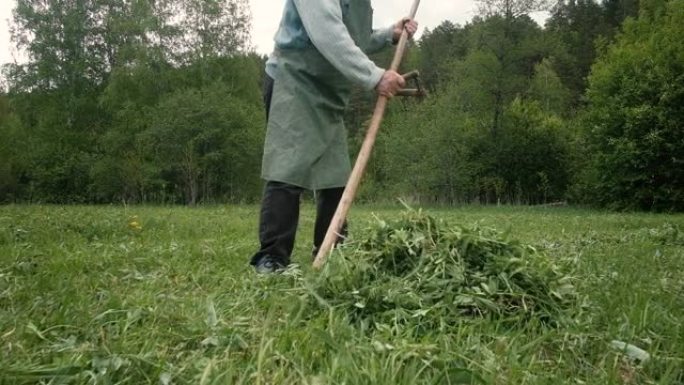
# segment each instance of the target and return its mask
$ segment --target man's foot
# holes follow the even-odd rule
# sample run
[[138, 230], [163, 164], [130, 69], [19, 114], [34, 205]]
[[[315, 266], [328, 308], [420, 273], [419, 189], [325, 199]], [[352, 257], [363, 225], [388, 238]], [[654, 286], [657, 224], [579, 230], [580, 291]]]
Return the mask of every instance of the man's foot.
[[283, 271], [285, 268], [285, 266], [279, 262], [269, 257], [263, 257], [254, 267], [257, 274], [271, 274]]

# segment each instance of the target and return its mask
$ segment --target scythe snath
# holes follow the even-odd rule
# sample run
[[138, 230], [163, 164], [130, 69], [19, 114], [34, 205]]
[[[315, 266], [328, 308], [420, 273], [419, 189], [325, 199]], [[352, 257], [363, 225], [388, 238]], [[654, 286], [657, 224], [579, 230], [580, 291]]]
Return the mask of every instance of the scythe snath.
[[[387, 97], [379, 96], [369, 128], [339, 204], [315, 259], [313, 265], [316, 270], [322, 268], [337, 242], [339, 235], [355, 196], [371, 154], [380, 126], [382, 122], [388, 101]], [[404, 30], [397, 45], [394, 57], [389, 70], [397, 71], [406, 50], [408, 39], [408, 32]], [[408, 17], [414, 20], [421, 0], [415, 0]], [[420, 96], [424, 94], [419, 86], [417, 90], [404, 90], [403, 94], [409, 96]], [[416, 71], [404, 76], [406, 80], [415, 79], [417, 75]]]

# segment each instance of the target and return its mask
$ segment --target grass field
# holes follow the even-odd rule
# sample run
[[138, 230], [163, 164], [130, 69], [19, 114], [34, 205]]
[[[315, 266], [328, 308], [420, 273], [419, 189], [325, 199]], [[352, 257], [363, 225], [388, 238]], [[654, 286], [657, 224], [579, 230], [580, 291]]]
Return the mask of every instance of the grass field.
[[[684, 384], [684, 215], [602, 213], [569, 208], [476, 207], [425, 210], [456, 225], [478, 223], [495, 228], [570, 265], [580, 297], [573, 323], [552, 327], [533, 322], [513, 327], [490, 317], [465, 320], [456, 327], [417, 334], [398, 327], [363, 329], [350, 322], [345, 312], [337, 308], [308, 315], [300, 305], [302, 280], [315, 274], [309, 267], [314, 212], [310, 203], [304, 206], [294, 260], [302, 266], [285, 274], [265, 277], [255, 275], [247, 263], [256, 246], [257, 206], [173, 207], [96, 207], [0, 206], [0, 384], [287, 384], [593, 384]], [[378, 218], [396, 218], [400, 208], [354, 207], [352, 219], [352, 234]], [[645, 363], [610, 345], [615, 340], [634, 345], [651, 354]]]

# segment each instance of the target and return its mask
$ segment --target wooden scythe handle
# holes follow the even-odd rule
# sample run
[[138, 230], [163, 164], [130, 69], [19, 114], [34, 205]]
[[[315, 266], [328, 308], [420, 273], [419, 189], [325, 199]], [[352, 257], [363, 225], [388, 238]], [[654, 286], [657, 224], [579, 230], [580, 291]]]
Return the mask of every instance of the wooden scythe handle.
[[[313, 264], [314, 269], [321, 269], [325, 263], [328, 256], [332, 251], [339, 236], [340, 231], [344, 223], [354, 198], [368, 162], [387, 106], [388, 98], [383, 96], [379, 96], [370, 125], [353, 169], [346, 186], [344, 192], [327, 232], [323, 242], [319, 249]], [[389, 70], [397, 71], [405, 52], [408, 41], [408, 33], [404, 30], [397, 45], [394, 57]], [[415, 17], [421, 0], [414, 0], [409, 16], [413, 20]]]

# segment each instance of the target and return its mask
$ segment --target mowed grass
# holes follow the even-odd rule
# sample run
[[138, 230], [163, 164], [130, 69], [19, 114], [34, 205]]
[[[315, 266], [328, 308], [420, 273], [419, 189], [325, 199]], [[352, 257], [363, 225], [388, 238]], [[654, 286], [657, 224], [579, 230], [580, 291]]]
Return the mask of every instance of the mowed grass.
[[[98, 207], [0, 206], [0, 383], [5, 384], [287, 384], [654, 384], [684, 384], [684, 241], [684, 215], [623, 214], [607, 213], [568, 208], [476, 207], [425, 210], [454, 224], [491, 226], [570, 264], [581, 299], [573, 323], [552, 327], [533, 322], [513, 327], [491, 318], [471, 319], [445, 331], [415, 334], [408, 325], [360, 330], [339, 308], [307, 314], [301, 289], [302, 279], [317, 273], [309, 269], [314, 210], [309, 202], [303, 208], [294, 261], [302, 266], [285, 274], [265, 277], [255, 275], [247, 263], [257, 246], [258, 206], [164, 207]], [[352, 237], [377, 218], [398, 218], [402, 209], [398, 207], [354, 207], [351, 222]], [[648, 351], [652, 359], [638, 363], [610, 345], [616, 339]]]

